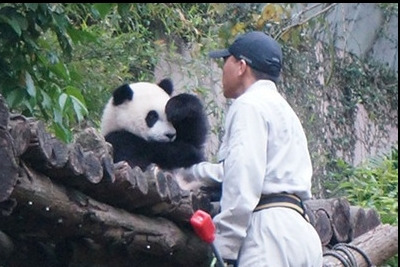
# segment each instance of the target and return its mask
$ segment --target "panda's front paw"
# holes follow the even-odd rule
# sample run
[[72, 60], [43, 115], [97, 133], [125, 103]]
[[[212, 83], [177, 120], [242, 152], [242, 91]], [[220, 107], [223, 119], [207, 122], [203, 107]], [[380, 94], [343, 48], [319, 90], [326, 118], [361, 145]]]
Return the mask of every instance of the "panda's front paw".
[[166, 106], [165, 111], [166, 111], [167, 119], [172, 122], [178, 122], [188, 118], [190, 118], [202, 113], [203, 107], [201, 102], [197, 96], [186, 93], [181, 93], [169, 99]]

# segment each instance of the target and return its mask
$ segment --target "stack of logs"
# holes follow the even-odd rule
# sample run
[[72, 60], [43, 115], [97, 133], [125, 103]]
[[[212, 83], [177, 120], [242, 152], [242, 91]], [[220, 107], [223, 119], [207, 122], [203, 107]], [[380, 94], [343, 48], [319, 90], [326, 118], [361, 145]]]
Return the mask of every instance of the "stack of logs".
[[[211, 248], [199, 239], [189, 225], [189, 219], [196, 210], [201, 209], [215, 215], [218, 210], [218, 203], [213, 202], [207, 190], [184, 190], [175, 180], [173, 174], [162, 170], [153, 165], [145, 171], [120, 163], [114, 164], [112, 157], [112, 148], [94, 128], [88, 128], [77, 134], [73, 144], [64, 144], [47, 132], [44, 122], [10, 113], [0, 94], [0, 266], [184, 266], [209, 267], [212, 256]], [[326, 251], [324, 266], [345, 266], [342, 258], [353, 258], [343, 252], [343, 243], [359, 266], [368, 266], [368, 260], [377, 266], [397, 253], [398, 226], [382, 224], [375, 210], [351, 206], [345, 198], [310, 200], [305, 202], [311, 222], [321, 237], [321, 243]]]

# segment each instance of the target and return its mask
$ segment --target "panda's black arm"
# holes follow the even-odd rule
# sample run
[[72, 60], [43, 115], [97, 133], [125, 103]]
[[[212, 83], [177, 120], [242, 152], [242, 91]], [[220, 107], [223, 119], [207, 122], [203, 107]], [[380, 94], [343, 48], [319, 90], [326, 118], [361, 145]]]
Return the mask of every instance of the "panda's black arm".
[[184, 142], [176, 141], [178, 142], [166, 143], [161, 143], [155, 142], [151, 143], [153, 152], [153, 157], [152, 161], [157, 164], [160, 168], [167, 169], [171, 169], [183, 167], [189, 167], [195, 164], [205, 160], [203, 149], [199, 149], [194, 146]]
[[207, 134], [209, 129], [209, 125], [206, 113], [201, 100], [195, 95], [184, 93], [173, 96], [168, 102], [165, 109], [168, 120], [172, 123], [177, 132], [177, 136], [176, 140], [188, 143], [199, 148], [205, 143]]
[[113, 147], [113, 158], [115, 163], [122, 161], [126, 161], [131, 167], [139, 166], [144, 171], [151, 162], [151, 157], [152, 157], [150, 148], [148, 147], [148, 143], [143, 139], [132, 134], [126, 131], [116, 131], [110, 133], [105, 136], [105, 140], [110, 143]]

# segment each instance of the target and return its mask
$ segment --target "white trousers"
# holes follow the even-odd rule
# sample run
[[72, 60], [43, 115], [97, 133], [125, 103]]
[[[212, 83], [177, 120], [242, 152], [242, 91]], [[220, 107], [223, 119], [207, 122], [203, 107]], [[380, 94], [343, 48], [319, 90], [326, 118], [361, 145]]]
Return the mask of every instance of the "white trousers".
[[323, 255], [321, 241], [318, 234], [313, 226], [309, 223], [297, 212], [289, 208], [270, 208], [254, 212], [248, 229], [246, 237], [239, 253], [238, 262], [238, 267], [321, 267], [323, 264]]

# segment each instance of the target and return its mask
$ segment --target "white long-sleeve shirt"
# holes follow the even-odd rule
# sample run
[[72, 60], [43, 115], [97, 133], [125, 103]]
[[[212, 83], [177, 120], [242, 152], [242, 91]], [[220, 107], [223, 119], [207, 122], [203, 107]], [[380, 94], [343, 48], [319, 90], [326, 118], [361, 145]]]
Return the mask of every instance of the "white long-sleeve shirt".
[[300, 121], [296, 114], [287, 102], [278, 92], [274, 83], [266, 80], [259, 80], [251, 86], [239, 97], [232, 103], [227, 114], [225, 125], [225, 132], [219, 152], [218, 157], [222, 165], [202, 163], [196, 165], [191, 168], [192, 174], [198, 178], [207, 177], [222, 182], [221, 212], [213, 218], [217, 229], [214, 243], [224, 259], [236, 259], [254, 209], [259, 201], [261, 195], [281, 192], [294, 193], [304, 199], [309, 199], [311, 195], [311, 185], [312, 167], [306, 137]]

